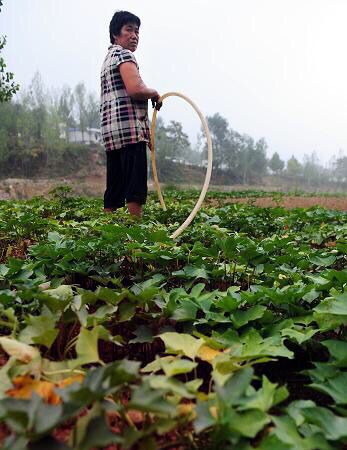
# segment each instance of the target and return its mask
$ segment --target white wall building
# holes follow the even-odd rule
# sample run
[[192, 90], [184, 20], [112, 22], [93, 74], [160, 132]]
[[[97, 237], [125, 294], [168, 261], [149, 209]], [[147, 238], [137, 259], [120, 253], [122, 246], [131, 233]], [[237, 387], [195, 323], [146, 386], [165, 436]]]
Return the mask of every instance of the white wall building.
[[64, 128], [62, 125], [60, 134], [60, 138], [68, 140], [68, 142], [76, 143], [89, 144], [100, 144], [102, 138], [101, 134], [101, 130], [96, 128], [86, 128], [83, 132], [78, 128]]

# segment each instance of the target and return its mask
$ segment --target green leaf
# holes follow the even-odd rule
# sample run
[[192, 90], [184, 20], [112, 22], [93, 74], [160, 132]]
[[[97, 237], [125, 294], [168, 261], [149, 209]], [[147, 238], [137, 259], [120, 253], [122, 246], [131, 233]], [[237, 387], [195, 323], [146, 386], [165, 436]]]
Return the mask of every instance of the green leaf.
[[253, 410], [240, 413], [233, 412], [229, 417], [230, 419], [229, 426], [232, 431], [240, 434], [246, 437], [253, 438], [262, 430], [264, 426], [270, 422], [269, 416], [263, 412], [259, 410]]
[[88, 410], [86, 414], [78, 418], [73, 431], [70, 435], [69, 442], [70, 446], [75, 446], [79, 448], [81, 443], [85, 438], [87, 432], [87, 428], [92, 420], [96, 417], [100, 416], [102, 414], [100, 402], [96, 401], [93, 405], [91, 409]]
[[197, 363], [185, 359], [177, 358], [176, 358], [172, 361], [168, 361], [163, 358], [161, 359], [161, 364], [165, 375], [169, 377], [185, 373], [189, 373], [190, 372], [196, 367], [197, 367]]
[[152, 343], [154, 339], [152, 332], [150, 328], [144, 325], [141, 325], [133, 332], [136, 336], [136, 338], [129, 340], [129, 344], [138, 343]]
[[[24, 436], [10, 435], [5, 441], [3, 447], [2, 445], [2, 450], [22, 450], [27, 449], [29, 444], [29, 440], [25, 437]], [[61, 450], [67, 450], [65, 449], [58, 449]]]
[[21, 400], [9, 398], [1, 400], [0, 407], [4, 410], [5, 414], [3, 418], [9, 427], [17, 433], [22, 434], [29, 432], [32, 436], [39, 437], [47, 433], [54, 428], [62, 419], [62, 414], [63, 410], [62, 405], [51, 405], [45, 404], [41, 397], [40, 397], [34, 392], [30, 400]]
[[281, 390], [276, 399], [276, 391], [280, 391], [277, 388], [277, 384], [272, 383], [268, 380], [266, 376], [263, 376], [262, 381], [262, 388], [257, 391], [249, 397], [245, 397], [240, 404], [241, 404], [241, 409], [258, 409], [266, 413], [272, 406], [280, 401], [282, 401], [289, 395], [287, 390]]
[[35, 413], [35, 424], [34, 426], [36, 434], [41, 435], [46, 433], [52, 429], [56, 427], [57, 424], [61, 421], [63, 410], [62, 405], [48, 405], [43, 402], [40, 402], [40, 406], [37, 409]]
[[170, 393], [175, 394], [180, 397], [191, 399], [196, 397], [190, 393], [186, 387], [185, 384], [173, 378], [169, 378], [163, 375], [151, 375], [148, 380], [150, 386], [154, 389], [158, 389], [163, 391], [167, 391]]
[[14, 357], [10, 357], [8, 361], [1, 367], [0, 372], [0, 399], [4, 398], [8, 395], [6, 395], [6, 391], [12, 388], [13, 386], [9, 372], [16, 363], [16, 359]]
[[276, 389], [273, 401], [273, 406], [274, 406], [280, 403], [285, 400], [289, 397], [289, 392], [286, 386], [281, 386], [277, 389]]
[[347, 326], [347, 316], [345, 315], [336, 315], [322, 312], [314, 312], [313, 317], [319, 328], [321, 332], [332, 330], [334, 330], [340, 327], [341, 326]]
[[314, 369], [306, 370], [304, 373], [308, 374], [311, 378], [312, 380], [319, 381], [324, 381], [328, 379], [333, 378], [337, 376], [339, 372], [338, 368], [330, 363], [316, 363], [318, 362], [314, 363], [315, 368]]
[[172, 240], [166, 230], [159, 230], [157, 231], [156, 231], [149, 233], [149, 240], [153, 241], [154, 242], [167, 243], [171, 243], [172, 241]]
[[19, 340], [25, 343], [30, 344], [37, 344], [47, 346], [45, 347], [50, 348], [57, 336], [60, 330], [55, 329], [57, 318], [48, 308], [44, 307], [40, 316], [33, 316], [29, 315], [26, 319], [27, 327], [22, 330], [19, 336]]
[[323, 345], [328, 348], [330, 355], [337, 361], [332, 361], [332, 362], [336, 367], [347, 368], [347, 342], [334, 340], [326, 340], [322, 342]]
[[118, 305], [123, 299], [127, 297], [129, 291], [125, 290], [124, 290], [120, 292], [116, 292], [115, 290], [108, 288], [103, 287], [99, 287], [96, 291], [95, 293], [98, 299], [100, 299], [104, 301], [108, 304], [110, 304], [114, 306]]
[[212, 416], [209, 405], [207, 402], [199, 402], [198, 400], [198, 402], [195, 409], [196, 414], [196, 418], [194, 421], [194, 428], [197, 433], [199, 433], [206, 429], [211, 427], [215, 425], [216, 423], [216, 419]]
[[229, 312], [233, 312], [238, 308], [239, 304], [239, 300], [229, 295], [227, 295], [218, 300], [218, 303], [217, 301], [216, 306], [224, 311]]
[[292, 401], [286, 409], [288, 413], [288, 414], [295, 422], [296, 426], [301, 426], [305, 421], [305, 419], [302, 413], [302, 412], [304, 408], [308, 408], [315, 407], [316, 405], [313, 401], [309, 400], [299, 400], [295, 401]]
[[162, 361], [165, 360], [169, 362], [170, 361], [174, 361], [176, 357], [172, 356], [169, 356], [161, 357], [156, 356], [156, 359], [148, 364], [143, 368], [142, 367], [141, 372], [146, 373], [154, 373], [159, 371], [162, 370]]
[[303, 300], [308, 301], [306, 302], [311, 303], [315, 300], [320, 296], [320, 292], [315, 289], [312, 289], [312, 290], [308, 292], [303, 296]]
[[98, 349], [99, 327], [94, 327], [91, 331], [83, 327], [80, 331], [76, 344], [77, 360], [72, 360], [70, 367], [74, 368], [80, 365], [88, 364], [93, 363], [101, 361], [100, 360]]
[[330, 297], [324, 300], [316, 307], [313, 309], [318, 313], [323, 314], [329, 314], [347, 316], [347, 292], [333, 297]]
[[131, 319], [135, 314], [136, 310], [136, 306], [132, 303], [127, 301], [124, 301], [120, 304], [119, 309], [119, 322], [125, 322]]
[[250, 384], [253, 376], [253, 369], [249, 367], [241, 369], [233, 374], [231, 378], [229, 378], [223, 386], [216, 386], [216, 391], [221, 402], [226, 404], [230, 406], [238, 403], [243, 395]]
[[57, 244], [58, 245], [64, 240], [64, 236], [61, 235], [57, 232], [48, 232], [48, 236], [47, 237], [49, 242], [53, 242]]
[[118, 308], [117, 306], [109, 305], [104, 305], [100, 307], [92, 314], [88, 313], [88, 321], [87, 319], [88, 324], [92, 324], [95, 319], [99, 322], [105, 321], [112, 318], [117, 310]]
[[176, 412], [176, 407], [172, 404], [167, 401], [163, 395], [163, 391], [161, 390], [151, 388], [148, 382], [144, 382], [142, 385], [134, 389], [133, 395], [128, 405], [129, 409], [135, 409], [140, 411], [157, 413], [158, 414], [162, 414], [170, 416], [174, 416]]
[[300, 435], [297, 430], [295, 423], [291, 417], [285, 416], [281, 416], [277, 417], [271, 417], [275, 425], [273, 432], [281, 442], [291, 445], [291, 449], [299, 450], [310, 449], [305, 444], [304, 440]]
[[331, 411], [326, 408], [318, 407], [313, 407], [309, 408], [306, 408], [301, 411], [306, 420], [315, 425], [319, 427], [328, 440], [338, 440], [342, 438], [347, 436], [347, 418], [334, 415]]
[[293, 450], [293, 447], [289, 444], [287, 444], [279, 440], [277, 436], [272, 434], [265, 437], [257, 448], [260, 450]]
[[106, 423], [104, 417], [93, 417], [87, 427], [86, 433], [84, 438], [77, 449], [82, 450], [90, 450], [96, 447], [105, 447], [111, 444], [123, 444], [123, 438], [115, 433], [112, 433], [110, 429]]
[[330, 255], [326, 257], [312, 256], [309, 259], [309, 261], [313, 264], [314, 264], [318, 266], [327, 267], [333, 265], [336, 260], [336, 256], [332, 255]]
[[173, 277], [174, 276], [181, 276], [185, 278], [192, 279], [196, 279], [200, 278], [207, 279], [209, 278], [207, 272], [205, 268], [201, 268], [190, 265], [187, 266], [185, 266], [182, 270], [174, 272], [172, 272]]
[[205, 288], [205, 283], [198, 283], [191, 289], [190, 294], [192, 296], [197, 299]]
[[331, 396], [337, 404], [347, 404], [347, 392], [346, 388], [347, 384], [347, 373], [343, 372], [333, 378], [328, 379], [323, 383], [314, 383], [309, 385], [314, 388]]
[[197, 314], [198, 308], [193, 302], [186, 298], [180, 305], [176, 307], [171, 316], [171, 319], [179, 322], [182, 321], [191, 321], [195, 319]]
[[243, 345], [242, 352], [242, 356], [245, 357], [252, 358], [262, 356], [269, 356], [273, 357], [280, 356], [289, 358], [293, 358], [293, 353], [286, 348], [283, 343], [283, 339], [277, 334], [263, 339], [261, 335], [254, 329], [250, 329], [249, 331], [242, 336]]
[[234, 311], [231, 315], [231, 319], [233, 323], [236, 328], [239, 328], [245, 325], [251, 321], [261, 318], [264, 314], [266, 310], [266, 306], [257, 305], [256, 306], [248, 308], [248, 309], [244, 311], [240, 310]]
[[144, 367], [141, 371], [145, 373], [150, 373], [150, 372], [154, 373], [163, 370], [166, 376], [168, 377], [191, 372], [196, 366], [197, 368], [197, 363], [190, 361], [186, 359], [181, 359], [180, 357], [168, 356], [161, 358], [157, 356], [156, 359]]
[[309, 327], [303, 328], [295, 327], [297, 328], [285, 328], [281, 330], [281, 334], [283, 337], [287, 337], [295, 340], [300, 345], [304, 342], [308, 340], [313, 336], [319, 331], [318, 329], [314, 329]]
[[0, 277], [5, 277], [8, 273], [10, 269], [4, 264], [0, 264]]
[[187, 334], [172, 332], [167, 332], [158, 336], [164, 341], [167, 353], [182, 354], [194, 360], [200, 348], [205, 342], [201, 339], [197, 339]]
[[72, 300], [74, 294], [70, 285], [61, 285], [54, 289], [48, 289], [43, 292], [63, 302], [68, 302], [66, 301]]

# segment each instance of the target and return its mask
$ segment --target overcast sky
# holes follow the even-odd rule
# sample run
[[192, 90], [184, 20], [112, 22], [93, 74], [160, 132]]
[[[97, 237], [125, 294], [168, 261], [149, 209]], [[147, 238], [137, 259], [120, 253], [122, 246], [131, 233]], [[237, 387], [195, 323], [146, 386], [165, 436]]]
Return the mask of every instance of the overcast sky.
[[[171, 2], [160, 0], [97, 0], [5, 0], [0, 17], [0, 33], [7, 35], [8, 42], [4, 54], [9, 70], [15, 73], [17, 81], [24, 87], [29, 84], [35, 72], [39, 70], [47, 87], [75, 86], [79, 81], [84, 81], [88, 89], [99, 93], [99, 71], [109, 43], [108, 26], [113, 13], [119, 9], [129, 10], [141, 18], [140, 42], [136, 55], [144, 82], [160, 92], [178, 91], [188, 95], [207, 116], [218, 112], [227, 119], [234, 130], [251, 135], [254, 139], [265, 138], [269, 146], [268, 157], [276, 151], [286, 160], [293, 154], [301, 160], [304, 154], [316, 151], [321, 163], [327, 162], [342, 149], [347, 155], [347, 59], [346, 55], [347, 35], [347, 0], [178, 0]], [[160, 114], [166, 120], [180, 120], [194, 143], [200, 125], [196, 113], [181, 100], [168, 98]]]

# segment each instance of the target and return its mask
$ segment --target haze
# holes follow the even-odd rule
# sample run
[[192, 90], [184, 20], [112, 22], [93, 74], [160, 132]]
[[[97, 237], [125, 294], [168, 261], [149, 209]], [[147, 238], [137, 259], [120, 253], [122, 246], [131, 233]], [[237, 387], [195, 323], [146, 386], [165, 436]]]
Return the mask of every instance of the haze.
[[[343, 0], [223, 0], [216, 1], [196, 0], [169, 2], [154, 0], [149, 1], [73, 0], [5, 0], [0, 17], [0, 33], [8, 36], [4, 53], [7, 69], [14, 72], [16, 81], [23, 86], [28, 86], [35, 72], [40, 71], [46, 86], [59, 88], [66, 84], [73, 87], [80, 81], [84, 81], [88, 89], [99, 93], [99, 71], [109, 43], [108, 26], [113, 13], [119, 9], [127, 9], [141, 17], [140, 43], [136, 54], [144, 82], [162, 93], [173, 90], [181, 92], [192, 98], [207, 116], [217, 112], [227, 118], [232, 128], [241, 133], [246, 133], [257, 139], [264, 137], [269, 145], [268, 156], [277, 151], [284, 160], [294, 155], [301, 160], [304, 154], [317, 153], [321, 163], [327, 163], [333, 155], [347, 149], [347, 61], [345, 49], [347, 38], [347, 2]], [[192, 110], [177, 99], [169, 99], [160, 113], [165, 121], [180, 120], [194, 144], [200, 127], [199, 121]]]

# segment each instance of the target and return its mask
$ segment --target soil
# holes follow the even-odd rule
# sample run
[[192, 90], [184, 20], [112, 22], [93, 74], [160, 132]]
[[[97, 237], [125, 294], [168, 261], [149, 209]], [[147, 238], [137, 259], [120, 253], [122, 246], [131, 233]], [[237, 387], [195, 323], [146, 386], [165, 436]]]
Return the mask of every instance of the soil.
[[[29, 199], [35, 196], [48, 196], [49, 192], [57, 186], [71, 186], [73, 194], [77, 195], [102, 198], [105, 188], [106, 172], [104, 167], [100, 165], [96, 165], [91, 174], [87, 174], [78, 173], [73, 177], [50, 179], [37, 179], [11, 178], [0, 180], [0, 200], [23, 199]], [[331, 194], [328, 196], [317, 196], [315, 193], [310, 196], [287, 196], [279, 197], [275, 200], [269, 193], [269, 197], [257, 198], [248, 197], [248, 198], [205, 199], [204, 205], [209, 206], [222, 206], [226, 204], [239, 203], [249, 203], [261, 207], [272, 207], [281, 206], [287, 208], [294, 208], [298, 207], [307, 208], [318, 205], [326, 208], [347, 211], [347, 196], [334, 196]], [[223, 192], [253, 190], [273, 191], [278, 190], [278, 187], [237, 185], [227, 186], [216, 186], [210, 185], [209, 191], [218, 191]], [[201, 189], [201, 185], [190, 185], [180, 184], [177, 188], [184, 189]], [[152, 181], [149, 179], [148, 187], [150, 191], [155, 191], [155, 187]], [[166, 185], [162, 185], [162, 190], [165, 186]]]
[[283, 196], [283, 197], [275, 200], [271, 197], [255, 198], [250, 197], [246, 198], [236, 198], [214, 199], [208, 199], [205, 204], [208, 206], [214, 206], [216, 207], [228, 204], [242, 203], [247, 204], [251, 204], [258, 207], [283, 207], [288, 209], [299, 208], [308, 208], [316, 206], [320, 206], [329, 209], [347, 211], [347, 197], [321, 196], [304, 197], [302, 196]]

